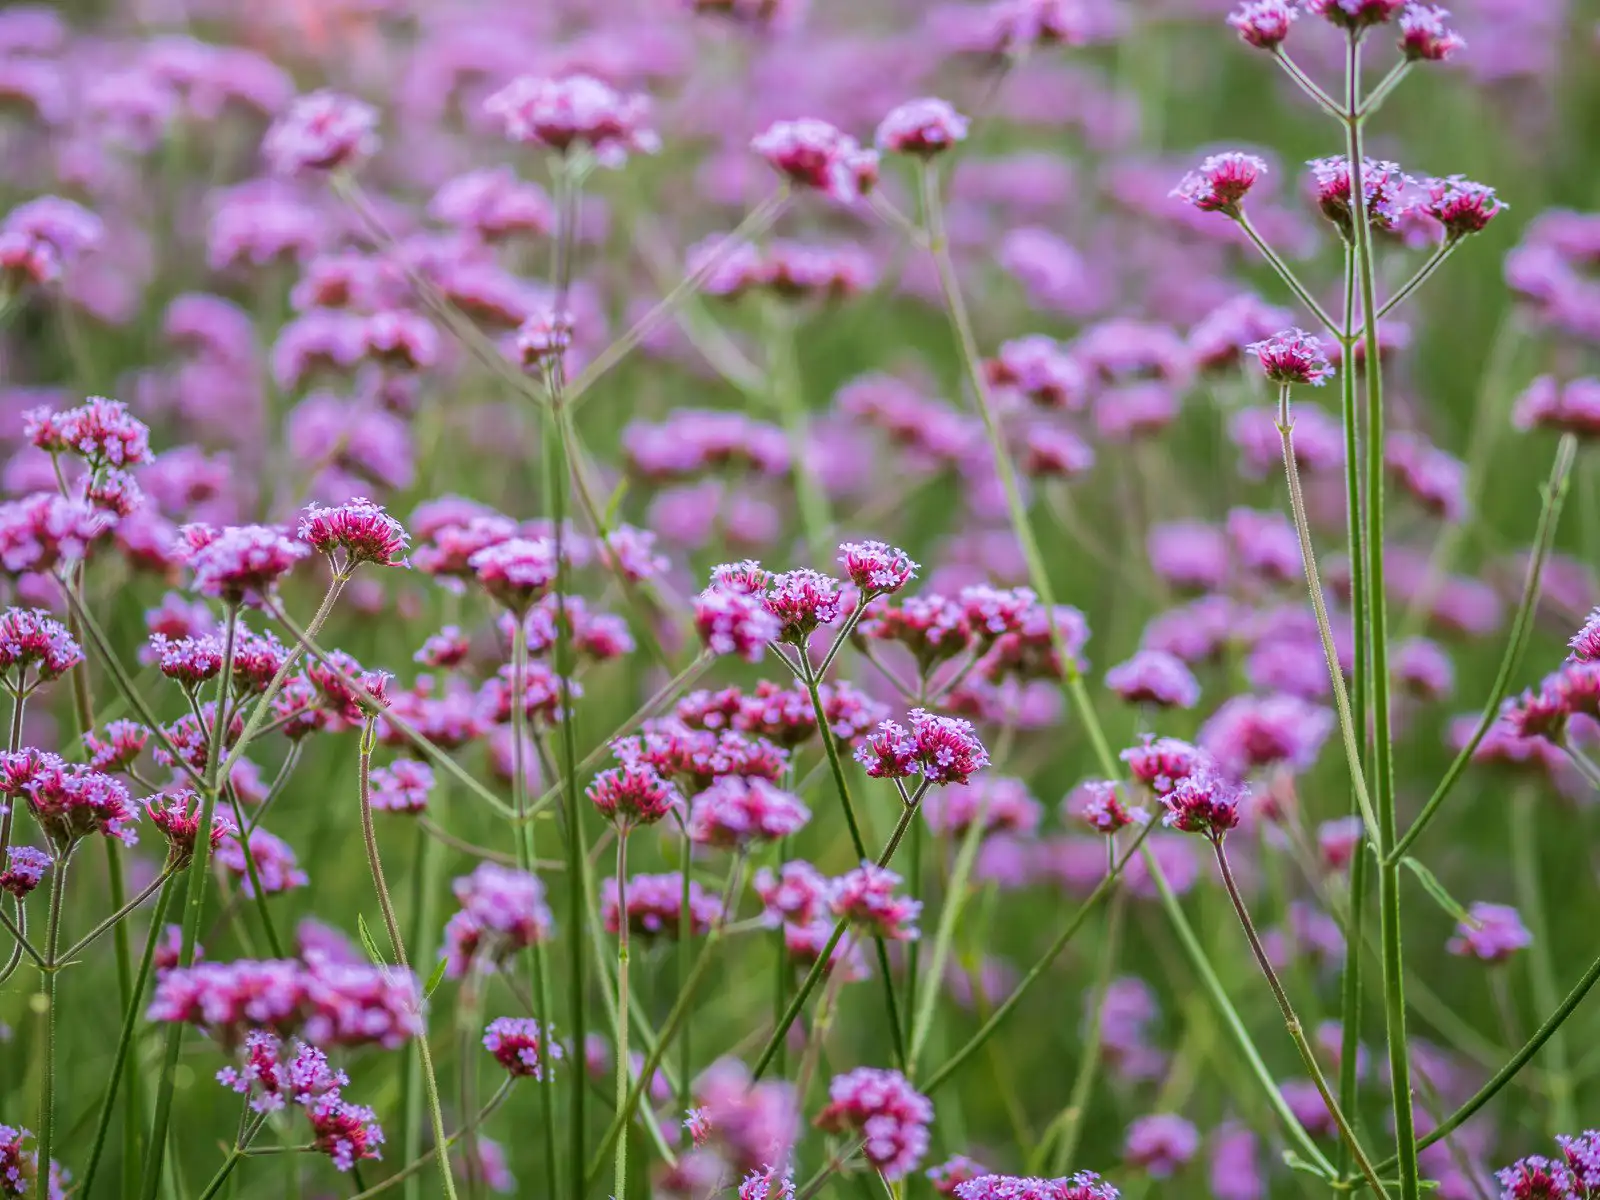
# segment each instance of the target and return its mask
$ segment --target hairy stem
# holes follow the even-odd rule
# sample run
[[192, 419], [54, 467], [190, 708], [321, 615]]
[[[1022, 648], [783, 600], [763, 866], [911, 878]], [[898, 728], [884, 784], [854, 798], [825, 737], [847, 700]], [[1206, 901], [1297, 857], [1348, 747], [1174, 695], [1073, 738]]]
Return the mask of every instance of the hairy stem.
[[[617, 845], [617, 884], [618, 906], [617, 968], [616, 1097], [617, 1112], [621, 1112], [626, 1102], [629, 1088], [629, 1007], [631, 996], [629, 985], [629, 920], [626, 896], [626, 884], [628, 828], [624, 825], [618, 828]], [[628, 1138], [625, 1132], [616, 1139], [613, 1196], [616, 1200], [627, 1200], [627, 1152]]]

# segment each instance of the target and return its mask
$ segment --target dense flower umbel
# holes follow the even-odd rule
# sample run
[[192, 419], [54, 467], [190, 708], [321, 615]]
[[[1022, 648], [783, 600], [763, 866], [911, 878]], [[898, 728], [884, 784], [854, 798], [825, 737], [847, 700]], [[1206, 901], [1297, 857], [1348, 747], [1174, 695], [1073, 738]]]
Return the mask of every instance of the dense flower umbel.
[[349, 1081], [344, 1072], [331, 1069], [322, 1051], [298, 1041], [291, 1043], [292, 1057], [284, 1058], [284, 1046], [278, 1036], [260, 1029], [248, 1035], [242, 1048], [243, 1066], [222, 1068], [217, 1074], [217, 1080], [238, 1094], [250, 1096], [249, 1107], [259, 1113], [282, 1111], [289, 1102], [305, 1105], [314, 1098], [347, 1085]]
[[32, 410], [24, 416], [24, 434], [33, 445], [52, 454], [72, 454], [82, 458], [94, 472], [107, 467], [124, 468], [148, 463], [152, 458], [147, 425], [132, 416], [124, 402], [93, 396], [82, 406], [59, 412], [43, 409]]
[[382, 1159], [378, 1148], [385, 1140], [372, 1108], [347, 1102], [336, 1092], [329, 1092], [313, 1099], [305, 1108], [313, 1133], [313, 1141], [319, 1151], [329, 1156], [336, 1168], [343, 1172], [351, 1171], [357, 1161]]
[[186, 526], [183, 531], [188, 545], [187, 562], [193, 573], [194, 588], [202, 594], [218, 598], [227, 603], [261, 604], [280, 579], [309, 553], [307, 547], [289, 538], [279, 529], [257, 525], [227, 527], [221, 530], [198, 526]]
[[783, 632], [783, 625], [769, 611], [759, 596], [714, 586], [696, 596], [694, 608], [695, 626], [706, 647], [714, 654], [739, 656], [750, 662], [759, 662], [767, 645], [779, 639]]
[[620, 828], [629, 829], [635, 826], [656, 823], [681, 804], [681, 797], [676, 788], [647, 763], [609, 769], [598, 774], [585, 793], [604, 817]]
[[574, 327], [573, 316], [568, 312], [546, 308], [529, 315], [516, 330], [515, 343], [518, 360], [524, 368], [538, 368], [558, 361], [571, 346]]
[[1214, 840], [1219, 840], [1239, 823], [1241, 805], [1248, 794], [1245, 790], [1233, 784], [1216, 772], [1202, 771], [1183, 778], [1161, 799], [1168, 812], [1164, 820], [1167, 825], [1184, 832], [1201, 833]]
[[[23, 1150], [23, 1142], [32, 1137], [31, 1130], [0, 1124], [0, 1197], [38, 1197], [38, 1152]], [[50, 1164], [48, 1200], [65, 1200], [65, 1174], [53, 1159]]]
[[[257, 895], [255, 883], [259, 881], [261, 891], [268, 895], [278, 894], [307, 886], [310, 877], [298, 866], [297, 858], [290, 844], [263, 828], [255, 827], [248, 833], [249, 861], [236, 831], [230, 832], [216, 849], [215, 862], [229, 873], [245, 896], [253, 898]], [[250, 866], [253, 861], [256, 877], [251, 877]]]
[[1302, 384], [1321, 387], [1334, 373], [1319, 338], [1298, 328], [1281, 331], [1268, 339], [1248, 345], [1245, 349], [1257, 357], [1269, 381], [1283, 385]]
[[1048, 1179], [995, 1175], [983, 1175], [955, 1186], [953, 1194], [960, 1200], [1118, 1200], [1120, 1194], [1117, 1188], [1091, 1172], [1083, 1171], [1066, 1178]]
[[864, 151], [855, 140], [825, 121], [809, 118], [776, 122], [751, 141], [751, 148], [794, 185], [822, 192], [837, 201], [848, 204], [856, 200], [873, 186], [877, 177], [877, 155], [869, 151]]
[[[1340, 156], [1313, 160], [1308, 163], [1311, 170], [1316, 202], [1325, 217], [1335, 225], [1348, 241], [1353, 235], [1353, 195], [1348, 158]], [[1375, 229], [1386, 230], [1393, 228], [1401, 213], [1400, 196], [1410, 180], [1396, 163], [1367, 158], [1362, 161], [1362, 181], [1369, 224]]]
[[829, 906], [834, 917], [868, 929], [876, 935], [890, 941], [916, 940], [919, 934], [915, 924], [922, 907], [920, 901], [895, 894], [895, 889], [902, 881], [900, 875], [864, 860], [862, 865], [836, 880], [830, 889]]
[[1402, 12], [1399, 21], [1400, 36], [1399, 47], [1406, 58], [1412, 61], [1445, 62], [1466, 45], [1465, 40], [1444, 23], [1450, 15], [1448, 10], [1424, 3], [1408, 2]]
[[1513, 421], [1518, 429], [1546, 428], [1562, 432], [1571, 432], [1584, 439], [1600, 437], [1600, 379], [1584, 376], [1561, 385], [1553, 376], [1543, 375], [1534, 379], [1517, 400], [1513, 413]]
[[1093, 829], [1102, 834], [1111, 835], [1132, 824], [1149, 819], [1141, 810], [1129, 810], [1120, 798], [1118, 785], [1110, 780], [1090, 780], [1083, 785], [1077, 798], [1069, 797], [1069, 806]]
[[99, 217], [75, 202], [56, 196], [42, 196], [13, 208], [0, 223], [0, 281], [13, 286], [51, 283], [60, 278], [64, 268], [81, 254], [99, 245], [104, 240], [105, 228]]
[[435, 782], [433, 770], [427, 763], [412, 759], [395, 759], [388, 766], [374, 769], [370, 775], [371, 805], [375, 810], [414, 814], [425, 810]]
[[1591, 611], [1580, 630], [1569, 640], [1568, 644], [1571, 651], [1569, 658], [1574, 661], [1585, 662], [1600, 661], [1600, 607]]
[[125, 785], [112, 777], [80, 764], [68, 764], [54, 754], [31, 750], [0, 754], [0, 793], [15, 801], [25, 799], [42, 829], [57, 846], [66, 846], [82, 837], [97, 833], [132, 845], [138, 841], [133, 825], [140, 814]]
[[554, 543], [547, 539], [511, 538], [485, 547], [471, 555], [467, 563], [487, 592], [514, 613], [525, 613], [531, 605], [544, 596], [556, 579], [558, 567]]
[[839, 561], [847, 576], [864, 595], [880, 595], [898, 592], [915, 576], [918, 566], [904, 551], [879, 541], [869, 541], [862, 543], [844, 543], [840, 545]]
[[1344, 29], [1359, 30], [1389, 22], [1406, 5], [1406, 0], [1308, 0], [1307, 6], [1309, 11]]
[[892, 1182], [912, 1172], [919, 1164], [929, 1145], [928, 1127], [933, 1122], [933, 1104], [898, 1071], [870, 1068], [860, 1068], [835, 1077], [829, 1085], [830, 1102], [816, 1118], [816, 1124], [828, 1133], [852, 1133], [864, 1139], [861, 1153], [867, 1162]]
[[1579, 1136], [1557, 1135], [1556, 1140], [1562, 1151], [1562, 1155], [1573, 1174], [1576, 1184], [1593, 1195], [1600, 1194], [1600, 1130], [1590, 1129]]
[[1209, 767], [1209, 755], [1191, 744], [1175, 738], [1147, 738], [1143, 744], [1123, 751], [1120, 758], [1126, 762], [1133, 777], [1159, 795], [1165, 796], [1182, 780]]
[[414, 975], [396, 969], [310, 958], [305, 962], [281, 960], [239, 960], [229, 963], [199, 963], [189, 968], [172, 968], [159, 978], [148, 1014], [151, 1021], [182, 1021], [205, 1026], [228, 1041], [237, 1041], [252, 1029], [267, 1028], [281, 1035], [298, 1034], [319, 1045], [397, 1047], [421, 1029], [419, 1010], [420, 989]]
[[1530, 945], [1533, 937], [1522, 922], [1516, 909], [1506, 905], [1478, 902], [1470, 906], [1468, 913], [1472, 923], [1463, 922], [1458, 924], [1454, 935], [1446, 945], [1452, 954], [1474, 957], [1482, 961], [1493, 963], [1503, 962], [1515, 952]]
[[29, 846], [14, 846], [8, 849], [3, 870], [0, 870], [0, 890], [8, 893], [20, 901], [38, 887], [53, 861], [45, 852]]
[[765, 609], [780, 623], [782, 640], [799, 643], [820, 626], [831, 625], [840, 618], [843, 602], [840, 581], [809, 569], [799, 569], [774, 576], [764, 598]]
[[316, 551], [333, 559], [336, 569], [346, 570], [362, 562], [382, 566], [405, 565], [404, 552], [408, 537], [399, 522], [387, 514], [383, 507], [363, 498], [357, 498], [336, 507], [326, 508], [314, 504], [306, 510], [298, 529], [298, 536]]
[[485, 1047], [511, 1076], [543, 1079], [548, 1060], [559, 1060], [564, 1054], [560, 1044], [546, 1037], [538, 1021], [532, 1019], [500, 1017], [490, 1022], [486, 1028], [482, 1040]]
[[30, 686], [27, 677], [30, 670], [35, 672], [37, 680], [57, 679], [83, 660], [83, 653], [64, 625], [41, 610], [10, 608], [0, 614], [0, 673], [4, 674], [6, 687], [23, 690]]
[[929, 158], [964, 140], [968, 131], [968, 120], [946, 102], [936, 98], [923, 98], [906, 102], [893, 109], [878, 126], [875, 140], [879, 149], [888, 152], [904, 153]]
[[810, 819], [810, 811], [797, 797], [764, 780], [728, 776], [715, 781], [694, 799], [687, 824], [688, 836], [697, 844], [727, 849], [743, 849], [754, 843], [775, 841], [798, 832]]
[[443, 939], [448, 978], [461, 978], [476, 959], [479, 967], [491, 971], [512, 954], [550, 936], [553, 922], [541, 880], [528, 873], [486, 862], [480, 863], [471, 875], [457, 878], [451, 885], [462, 907], [447, 923]]
[[377, 151], [378, 112], [370, 106], [349, 96], [323, 89], [297, 99], [287, 112], [269, 129], [263, 143], [263, 153], [272, 169], [278, 174], [293, 175], [308, 172], [353, 167]]
[[1200, 691], [1199, 683], [1187, 666], [1175, 656], [1160, 650], [1143, 650], [1107, 672], [1105, 685], [1127, 702], [1165, 707], [1191, 708], [1198, 702]]
[[[681, 873], [643, 874], [629, 876], [627, 890], [627, 919], [631, 933], [645, 937], [663, 937], [675, 939], [680, 937], [683, 895]], [[689, 931], [692, 936], [704, 935], [723, 918], [721, 900], [707, 892], [698, 881], [691, 879], [689, 891]], [[617, 934], [620, 928], [617, 881], [611, 878], [601, 887], [601, 912], [603, 925], [610, 934]]]
[[1506, 1200], [1582, 1200], [1590, 1194], [1590, 1190], [1580, 1190], [1580, 1182], [1567, 1162], [1559, 1160], [1552, 1161], [1541, 1156], [1528, 1156], [1497, 1172], [1496, 1178], [1503, 1188], [1502, 1197]]
[[956, 1190], [960, 1185], [990, 1174], [984, 1166], [965, 1155], [957, 1154], [945, 1162], [930, 1168], [924, 1173], [938, 1195], [948, 1197], [956, 1195]]
[[1255, 155], [1234, 151], [1210, 156], [1203, 160], [1197, 169], [1186, 174], [1171, 194], [1205, 212], [1218, 212], [1231, 216], [1239, 215], [1243, 200], [1257, 181], [1269, 169], [1264, 160]]
[[740, 1184], [737, 1194], [738, 1200], [796, 1200], [796, 1192], [792, 1169], [784, 1170], [769, 1166], [749, 1173]]
[[1130, 1125], [1124, 1147], [1124, 1156], [1129, 1163], [1141, 1167], [1156, 1178], [1165, 1178], [1187, 1163], [1199, 1149], [1199, 1135], [1193, 1124], [1181, 1117], [1171, 1114], [1152, 1114], [1137, 1119]]
[[1427, 199], [1420, 207], [1444, 227], [1447, 237], [1454, 239], [1482, 231], [1506, 206], [1497, 199], [1494, 188], [1456, 176], [1431, 179], [1426, 182]]
[[[142, 801], [150, 823], [161, 832], [168, 842], [168, 864], [179, 869], [188, 863], [193, 856], [200, 823], [200, 798], [190, 789], [154, 795]], [[221, 814], [215, 814], [210, 835], [211, 849], [215, 852], [226, 836], [236, 832], [233, 822]]]
[[800, 1131], [800, 1119], [793, 1084], [781, 1081], [752, 1082], [748, 1069], [734, 1058], [722, 1058], [707, 1067], [693, 1083], [692, 1093], [700, 1136], [698, 1140], [714, 1147], [734, 1172], [760, 1169], [763, 1165], [787, 1163]]
[[523, 75], [489, 97], [484, 106], [486, 113], [500, 121], [506, 137], [513, 141], [544, 145], [564, 154], [579, 145], [588, 147], [603, 166], [622, 166], [630, 153], [654, 154], [660, 147], [660, 138], [649, 127], [650, 103], [643, 95], [624, 95], [591, 75], [575, 74], [557, 80]]
[[911, 731], [891, 720], [882, 721], [855, 751], [855, 758], [865, 766], [870, 776], [881, 778], [901, 778], [920, 773], [932, 784], [964, 783], [974, 774], [988, 765], [988, 755], [968, 720], [938, 716], [918, 708], [910, 713]]
[[1300, 15], [1298, 7], [1287, 0], [1247, 0], [1227, 18], [1227, 23], [1238, 31], [1241, 40], [1255, 48], [1274, 50], [1286, 40], [1292, 24]]

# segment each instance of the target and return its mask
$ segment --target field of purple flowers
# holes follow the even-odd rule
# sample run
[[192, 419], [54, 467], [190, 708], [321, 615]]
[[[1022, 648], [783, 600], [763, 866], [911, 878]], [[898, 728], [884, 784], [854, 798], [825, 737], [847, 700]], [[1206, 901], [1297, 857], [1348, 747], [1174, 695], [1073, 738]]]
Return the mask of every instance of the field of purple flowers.
[[1465, 0], [1455, 15], [1414, 0], [886, 0], [160, 1], [0, 9], [0, 688], [0, 1197], [445, 1197], [1062, 1200], [1380, 1196], [1400, 1200], [1600, 1200], [1596, 794], [1600, 782], [1600, 430], [1600, 214], [1594, 189], [1600, 26], [1575, 0]]

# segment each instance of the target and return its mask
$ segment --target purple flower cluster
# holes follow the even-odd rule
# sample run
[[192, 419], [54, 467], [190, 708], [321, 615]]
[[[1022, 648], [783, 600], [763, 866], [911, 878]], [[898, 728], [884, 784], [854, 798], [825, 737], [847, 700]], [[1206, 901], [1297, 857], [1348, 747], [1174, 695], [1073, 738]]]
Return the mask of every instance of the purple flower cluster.
[[443, 939], [447, 978], [461, 978], [474, 968], [490, 972], [519, 951], [551, 936], [553, 919], [545, 900], [544, 886], [535, 875], [483, 861], [470, 875], [457, 878], [451, 886], [461, 907], [446, 924]]
[[483, 1036], [483, 1045], [509, 1074], [515, 1077], [530, 1077], [543, 1080], [550, 1063], [563, 1057], [562, 1046], [547, 1036], [537, 1020], [501, 1017], [489, 1022]]
[[933, 1104], [896, 1071], [872, 1068], [859, 1068], [835, 1077], [829, 1084], [829, 1103], [816, 1117], [817, 1126], [831, 1133], [850, 1132], [865, 1139], [861, 1151], [868, 1163], [890, 1181], [899, 1180], [917, 1168], [929, 1145], [928, 1129], [934, 1118]]

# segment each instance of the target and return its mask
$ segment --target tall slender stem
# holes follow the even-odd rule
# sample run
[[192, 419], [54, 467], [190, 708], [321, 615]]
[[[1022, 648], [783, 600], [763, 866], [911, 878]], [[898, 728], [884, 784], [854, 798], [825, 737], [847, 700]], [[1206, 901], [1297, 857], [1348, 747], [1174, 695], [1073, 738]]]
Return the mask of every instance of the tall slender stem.
[[[409, 973], [411, 968], [381, 863], [371, 801], [371, 757], [376, 744], [376, 718], [369, 715], [362, 728], [359, 762], [359, 804], [365, 850], [381, 913], [394, 955], [401, 968]], [[423, 998], [417, 994], [419, 1027], [416, 1037], [436, 1145], [440, 1146], [439, 1163], [444, 1194], [452, 1200], [457, 1196], [445, 1140], [445, 1130], [436, 1077], [430, 1052], [425, 1018], [421, 1012]]]
[[[211, 846], [210, 832], [220, 791], [222, 749], [227, 725], [222, 718], [232, 673], [238, 623], [238, 603], [229, 603], [226, 613], [223, 658], [216, 689], [215, 716], [208, 749], [201, 805], [193, 855], [188, 870], [181, 927], [179, 966], [187, 968], [193, 965], [203, 912]], [[168, 1026], [143, 1180], [141, 1186], [141, 1200], [154, 1200], [160, 1187], [179, 1058], [188, 1023], [174, 1020]]]
[[1126, 892], [1119, 890], [1113, 897], [1094, 985], [1089, 995], [1090, 1009], [1090, 1026], [1082, 1046], [1080, 1063], [1068, 1096], [1051, 1172], [1058, 1177], [1070, 1174], [1097, 1077], [1103, 1040], [1105, 1010], [1112, 976], [1116, 968], [1126, 902]]
[[782, 300], [770, 300], [765, 311], [768, 348], [768, 372], [773, 403], [781, 420], [788, 440], [792, 474], [804, 536], [815, 567], [823, 570], [828, 558], [827, 533], [832, 524], [828, 499], [807, 460], [809, 441], [808, 413], [801, 385], [794, 316]]
[[[433, 922], [433, 908], [442, 858], [432, 838], [419, 822], [414, 859], [410, 934], [408, 944], [421, 961], [428, 961], [427, 938]], [[420, 1050], [413, 1048], [406, 1056], [400, 1108], [404, 1123], [400, 1146], [404, 1162], [415, 1159], [420, 1150], [425, 1099]], [[420, 1180], [410, 1176], [405, 1183], [406, 1200], [421, 1200]], [[447, 785], [441, 780], [435, 787], [430, 806], [436, 808], [442, 803]]]
[[1214, 852], [1225, 887], [1257, 962], [1277, 1003], [1291, 1038], [1322, 1099], [1365, 1178], [1379, 1196], [1387, 1195], [1368, 1157], [1357, 1139], [1348, 1119], [1331, 1090], [1296, 1012], [1260, 940], [1231, 869], [1221, 836], [1211, 839]]
[[53, 868], [44, 954], [46, 966], [41, 972], [42, 1017], [45, 1026], [42, 1050], [42, 1067], [40, 1081], [40, 1109], [38, 1123], [38, 1146], [39, 1180], [49, 1180], [55, 1112], [57, 1017], [57, 953], [65, 885], [72, 848], [68, 847], [61, 852]]
[[[1536, 795], [1525, 789], [1512, 797], [1506, 809], [1514, 879], [1518, 903], [1526, 917], [1533, 936], [1528, 958], [1532, 994], [1541, 1012], [1555, 1008], [1558, 995], [1550, 941], [1551, 929], [1546, 914], [1540, 879], [1541, 865], [1535, 820]], [[1550, 1104], [1551, 1127], [1561, 1130], [1578, 1129], [1570, 1070], [1570, 1056], [1564, 1031], [1559, 1026], [1551, 1032], [1548, 1047], [1548, 1065], [1544, 1073]]]
[[1265, 240], [1254, 227], [1245, 212], [1241, 209], [1235, 218], [1238, 225], [1276, 273], [1300, 301], [1330, 333], [1338, 336], [1343, 332], [1289, 266]]
[[[1381, 332], [1376, 295], [1376, 272], [1364, 173], [1364, 144], [1361, 111], [1361, 35], [1353, 30], [1349, 36], [1346, 63], [1346, 141], [1351, 195], [1352, 229], [1364, 329], [1367, 442], [1366, 448], [1367, 598], [1373, 738], [1373, 774], [1378, 823], [1375, 833], [1381, 854], [1378, 876], [1386, 1026], [1394, 1122], [1398, 1150], [1401, 1200], [1418, 1200], [1420, 1187], [1405, 1013], [1399, 868], [1388, 856], [1398, 839], [1393, 776], [1384, 551], [1384, 516], [1385, 426], [1381, 361]], [[1354, 368], [1354, 346], [1346, 356], [1346, 370]]]
[[[617, 1112], [621, 1112], [626, 1102], [630, 1083], [629, 1068], [629, 1006], [631, 997], [629, 985], [629, 920], [626, 895], [627, 847], [629, 830], [625, 824], [619, 827], [617, 835], [617, 884], [618, 906], [617, 972], [616, 1087]], [[616, 1140], [614, 1164], [614, 1200], [627, 1200], [627, 1153], [628, 1137], [625, 1129]]]

